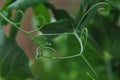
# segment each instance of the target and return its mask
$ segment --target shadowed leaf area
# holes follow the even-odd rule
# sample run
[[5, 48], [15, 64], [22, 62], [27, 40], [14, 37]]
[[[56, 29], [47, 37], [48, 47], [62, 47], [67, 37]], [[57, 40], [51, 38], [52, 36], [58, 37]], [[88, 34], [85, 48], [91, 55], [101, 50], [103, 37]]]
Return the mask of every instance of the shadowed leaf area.
[[29, 62], [28, 58], [23, 50], [17, 45], [15, 41], [12, 41], [10, 40], [6, 37], [5, 36], [1, 30], [0, 31], [0, 37], [1, 35], [0, 40], [0, 77], [1, 77], [8, 80], [25, 80], [25, 79], [30, 77], [32, 76], [31, 72], [29, 68]]

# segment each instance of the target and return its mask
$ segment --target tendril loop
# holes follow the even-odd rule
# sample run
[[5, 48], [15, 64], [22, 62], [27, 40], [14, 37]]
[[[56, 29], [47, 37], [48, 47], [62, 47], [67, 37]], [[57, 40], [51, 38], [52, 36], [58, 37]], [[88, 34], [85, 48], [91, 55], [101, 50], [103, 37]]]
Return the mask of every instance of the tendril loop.
[[40, 59], [44, 58], [53, 59], [57, 59], [57, 54], [56, 50], [52, 49], [54, 48], [48, 47], [38, 47], [36, 51], [36, 54], [35, 59]]
[[[98, 10], [101, 14], [105, 13], [104, 14], [109, 12], [110, 10], [110, 5], [108, 3], [104, 2], [99, 2], [101, 3], [98, 3], [94, 5], [90, 8], [89, 8], [85, 14], [83, 16], [79, 22], [76, 27], [76, 31], [77, 30], [82, 27], [81, 26], [81, 25], [84, 20], [89, 13], [95, 8], [101, 6], [101, 8], [98, 8]], [[99, 11], [99, 9], [100, 9], [100, 10]]]

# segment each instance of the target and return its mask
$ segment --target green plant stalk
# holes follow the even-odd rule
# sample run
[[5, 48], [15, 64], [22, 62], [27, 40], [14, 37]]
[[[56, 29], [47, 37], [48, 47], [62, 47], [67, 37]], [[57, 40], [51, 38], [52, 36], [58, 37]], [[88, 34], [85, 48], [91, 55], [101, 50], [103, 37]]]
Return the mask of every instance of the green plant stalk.
[[107, 70], [108, 80], [113, 80], [113, 78], [111, 66], [111, 61], [109, 60], [106, 61], [106, 66]]
[[99, 80], [97, 73], [95, 70], [87, 60], [84, 56], [83, 53], [81, 56], [86, 63], [93, 72], [96, 78], [96, 80]]
[[105, 57], [104, 58], [106, 67], [106, 71], [108, 78], [108, 80], [113, 80], [112, 70], [111, 61], [111, 56], [109, 52], [105, 52], [104, 55]]
[[[13, 26], [15, 25], [12, 25], [10, 30], [9, 37], [11, 40], [14, 40], [16, 37], [18, 30], [19, 29]], [[14, 18], [14, 22], [18, 22], [22, 21], [22, 15], [21, 14], [17, 14], [17, 11]], [[20, 25], [21, 24], [16, 25], [19, 27]]]
[[111, 64], [111, 60], [107, 60], [105, 61], [106, 65], [106, 70], [108, 78], [108, 80], [113, 80], [112, 69]]

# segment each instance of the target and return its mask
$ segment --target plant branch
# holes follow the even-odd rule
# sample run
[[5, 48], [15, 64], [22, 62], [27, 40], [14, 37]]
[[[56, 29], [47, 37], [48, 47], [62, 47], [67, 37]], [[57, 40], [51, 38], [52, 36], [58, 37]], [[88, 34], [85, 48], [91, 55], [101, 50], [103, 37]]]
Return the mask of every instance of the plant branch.
[[106, 72], [108, 76], [108, 80], [113, 80], [112, 70], [111, 61], [111, 57], [109, 53], [107, 52], [104, 53], [105, 57], [105, 61], [106, 67]]
[[113, 80], [113, 78], [111, 66], [111, 61], [109, 60], [107, 61], [106, 62], [106, 66], [107, 70], [108, 80]]
[[96, 77], [97, 80], [99, 80], [98, 76], [95, 70], [87, 60], [84, 56], [83, 53], [81, 56], [86, 63], [93, 72]]

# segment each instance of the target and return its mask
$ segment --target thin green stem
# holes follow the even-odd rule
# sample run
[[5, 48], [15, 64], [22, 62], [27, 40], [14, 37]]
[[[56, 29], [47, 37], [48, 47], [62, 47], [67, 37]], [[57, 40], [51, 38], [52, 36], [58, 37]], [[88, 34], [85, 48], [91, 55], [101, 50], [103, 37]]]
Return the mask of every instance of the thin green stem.
[[[9, 37], [11, 40], [14, 40], [16, 37], [18, 30], [18, 28], [14, 27], [14, 25], [12, 25], [10, 30]], [[17, 12], [16, 12], [14, 20], [14, 22], [21, 22], [22, 20], [22, 15], [21, 14], [17, 14]], [[17, 25], [15, 26], [18, 26], [19, 28], [20, 24], [19, 24]]]
[[99, 80], [98, 76], [95, 70], [87, 60], [84, 56], [83, 53], [81, 56], [83, 59], [87, 64], [93, 72], [96, 77], [97, 80]]
[[0, 13], [0, 16], [12, 25], [18, 29], [22, 32], [26, 34], [27, 34], [27, 32], [21, 28], [16, 25], [20, 24], [20, 21], [19, 23], [15, 23], [10, 20], [4, 16], [4, 15]]
[[40, 34], [43, 35], [47, 36], [50, 35], [63, 35], [61, 34], [65, 35], [63, 34], [68, 35], [74, 35], [74, 33], [57, 33], [53, 34], [49, 33], [51, 34]]
[[107, 60], [106, 63], [106, 69], [108, 77], [108, 80], [113, 80], [112, 69], [111, 65], [111, 61], [109, 60]]
[[108, 76], [108, 80], [113, 80], [112, 70], [111, 61], [111, 56], [109, 52], [105, 52], [104, 55], [105, 57], [104, 58], [106, 66], [106, 72]]

